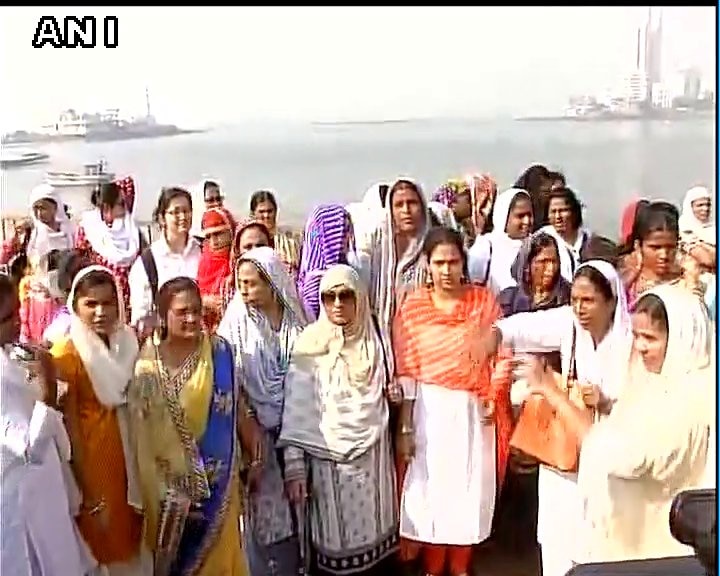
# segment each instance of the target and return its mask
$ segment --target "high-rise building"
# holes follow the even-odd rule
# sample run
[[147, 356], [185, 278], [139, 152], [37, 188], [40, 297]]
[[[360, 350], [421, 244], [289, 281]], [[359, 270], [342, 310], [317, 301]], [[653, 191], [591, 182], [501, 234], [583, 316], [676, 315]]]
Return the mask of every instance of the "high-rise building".
[[638, 77], [642, 75], [645, 79], [644, 86], [644, 94], [641, 100], [651, 103], [653, 101], [652, 86], [662, 82], [662, 9], [648, 8], [647, 20], [644, 27], [637, 28], [637, 42], [634, 78], [635, 88], [633, 92], [634, 100], [637, 101]]

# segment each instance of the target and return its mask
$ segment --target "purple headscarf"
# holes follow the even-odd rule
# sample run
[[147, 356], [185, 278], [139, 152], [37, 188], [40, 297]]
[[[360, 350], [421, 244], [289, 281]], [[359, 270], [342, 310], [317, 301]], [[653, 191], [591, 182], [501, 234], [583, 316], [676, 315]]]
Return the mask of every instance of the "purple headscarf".
[[344, 244], [347, 235], [350, 218], [345, 209], [337, 204], [318, 205], [312, 212], [305, 227], [303, 246], [297, 282], [297, 287], [303, 306], [310, 321], [317, 319], [319, 312], [319, 288], [321, 279], [326, 269], [330, 267], [345, 261]]

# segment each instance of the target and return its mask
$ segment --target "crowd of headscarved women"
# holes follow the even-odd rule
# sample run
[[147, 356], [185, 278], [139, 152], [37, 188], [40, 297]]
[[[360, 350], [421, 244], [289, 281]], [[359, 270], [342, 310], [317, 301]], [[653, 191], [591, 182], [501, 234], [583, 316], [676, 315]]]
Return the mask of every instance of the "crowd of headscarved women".
[[[2, 572], [15, 576], [109, 574], [293, 576], [300, 573], [469, 575], [475, 546], [491, 538], [512, 555], [540, 544], [543, 575], [560, 576], [579, 563], [692, 554], [669, 533], [668, 514], [673, 497], [684, 489], [715, 486], [715, 303], [716, 247], [711, 193], [703, 187], [690, 188], [680, 209], [668, 202], [637, 198], [624, 212], [618, 242], [596, 234], [585, 223], [583, 206], [562, 175], [534, 165], [501, 194], [490, 175], [475, 175], [445, 183], [429, 201], [420, 185], [408, 177], [370, 187], [361, 203], [318, 205], [310, 214], [301, 238], [277, 226], [278, 202], [269, 190], [253, 193], [247, 220], [230, 213], [218, 182], [205, 181], [200, 198], [179, 187], [162, 189], [153, 215], [161, 233], [150, 245], [135, 223], [135, 187], [131, 177], [103, 186], [93, 194], [93, 207], [71, 223], [57, 190], [41, 184], [30, 195], [32, 227], [21, 227], [2, 249], [10, 273], [0, 277], [0, 339], [2, 343]], [[531, 399], [543, 398], [571, 436], [578, 467], [562, 470], [517, 448], [516, 427]]]

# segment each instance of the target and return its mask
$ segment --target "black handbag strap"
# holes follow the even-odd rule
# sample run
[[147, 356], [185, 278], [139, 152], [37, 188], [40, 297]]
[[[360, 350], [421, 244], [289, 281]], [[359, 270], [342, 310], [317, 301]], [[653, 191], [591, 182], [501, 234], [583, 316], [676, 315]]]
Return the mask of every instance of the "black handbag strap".
[[149, 246], [141, 252], [141, 260], [149, 282], [151, 292], [152, 306], [154, 309], [159, 286], [158, 273], [156, 262]]
[[379, 323], [377, 316], [373, 313], [371, 315], [371, 319], [377, 336], [379, 341], [382, 352], [384, 369], [386, 381], [386, 386], [390, 385], [391, 377], [388, 360], [383, 341]]

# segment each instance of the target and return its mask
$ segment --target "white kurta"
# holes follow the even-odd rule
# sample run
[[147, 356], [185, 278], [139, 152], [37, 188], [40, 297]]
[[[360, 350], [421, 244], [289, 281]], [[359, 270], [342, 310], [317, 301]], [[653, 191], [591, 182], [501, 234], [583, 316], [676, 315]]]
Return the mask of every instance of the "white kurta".
[[[581, 544], [578, 538], [580, 523], [582, 519], [582, 503], [577, 484], [577, 474], [560, 472], [541, 464], [539, 474], [539, 494], [537, 540], [542, 547], [543, 576], [562, 576], [573, 567]], [[568, 373], [572, 346], [574, 315], [569, 305], [557, 308], [515, 315], [497, 322], [506, 342], [512, 343], [514, 348], [551, 351], [560, 350], [563, 375]], [[579, 382], [597, 384], [605, 396], [613, 399], [617, 397], [619, 383], [623, 380], [622, 370], [626, 369], [631, 345], [631, 337], [627, 331], [611, 329], [603, 340], [595, 348], [588, 344], [584, 334], [578, 334], [576, 345], [576, 364]]]
[[2, 518], [0, 566], [0, 573], [15, 576], [39, 576], [44, 575], [80, 576], [92, 569], [93, 563], [80, 537], [70, 513], [70, 503], [60, 458], [68, 462], [70, 457], [70, 443], [62, 423], [61, 415], [41, 402], [36, 402], [29, 387], [24, 383], [21, 368], [8, 358], [4, 351], [0, 351], [0, 377], [2, 381], [2, 438], [0, 475], [2, 482], [0, 514]]
[[484, 409], [476, 399], [466, 391], [456, 391], [430, 384], [418, 384], [414, 408], [415, 456], [410, 463], [404, 481], [401, 507], [400, 536], [414, 540], [434, 544], [471, 545], [484, 541], [490, 534], [494, 510], [496, 486], [495, 429], [493, 424], [484, 422], [483, 415]]
[[[166, 240], [162, 237], [152, 244], [150, 248], [156, 263], [158, 278], [158, 288], [171, 279], [183, 276], [196, 280], [201, 254], [201, 245], [195, 240], [190, 238], [182, 254], [171, 252]], [[152, 296], [148, 278], [141, 258], [137, 257], [130, 270], [128, 280], [130, 294], [131, 316], [131, 324], [135, 325], [138, 321], [148, 315], [152, 307]]]

